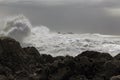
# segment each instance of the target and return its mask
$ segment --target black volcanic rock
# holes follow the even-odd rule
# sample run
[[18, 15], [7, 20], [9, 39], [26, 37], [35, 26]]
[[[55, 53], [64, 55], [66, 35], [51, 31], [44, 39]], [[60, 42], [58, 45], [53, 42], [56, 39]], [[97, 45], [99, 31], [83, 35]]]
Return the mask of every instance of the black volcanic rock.
[[114, 59], [120, 60], [120, 54], [119, 54], [115, 56]]
[[104, 65], [104, 72], [106, 79], [108, 79], [113, 76], [118, 75], [120, 74], [120, 61], [118, 60], [113, 60], [111, 61], [107, 61]]
[[8, 78], [6, 76], [2, 75], [0, 75], [0, 80], [8, 80]]
[[[28, 64], [33, 61], [34, 62], [35, 62], [39, 61], [37, 57], [39, 57], [40, 54], [37, 52], [38, 51], [34, 49], [36, 48], [30, 48], [32, 49], [31, 51], [28, 47], [28, 50], [24, 49], [22, 49], [22, 48], [19, 43], [20, 42], [18, 42], [13, 39], [6, 37], [0, 37], [0, 65], [1, 63], [0, 68], [0, 73], [3, 74], [7, 75], [8, 77], [12, 75], [18, 80], [21, 80], [17, 78], [19, 77], [17, 76], [19, 76], [24, 73], [24, 77], [26, 75], [25, 79], [28, 78], [29, 75], [34, 73], [31, 68], [30, 66], [33, 64]], [[26, 52], [29, 50], [30, 50], [30, 52]], [[35, 66], [37, 65], [32, 65]], [[20, 77], [22, 78], [22, 76]], [[20, 79], [22, 80], [24, 79]], [[33, 57], [34, 56], [36, 57]]]
[[101, 59], [110, 60], [114, 58], [109, 54], [107, 53], [102, 53], [94, 51], [86, 51], [82, 53], [77, 56], [78, 57], [85, 56], [89, 58], [95, 59], [99, 59], [97, 60]]
[[28, 73], [29, 71], [27, 67], [27, 63], [25, 59], [27, 59], [27, 55], [26, 54], [22, 49], [19, 43], [13, 39], [5, 37], [1, 37], [0, 40], [0, 63], [4, 66], [6, 66], [13, 70], [13, 72], [15, 72], [19, 70], [26, 70]]
[[41, 54], [38, 51], [35, 47], [30, 47], [22, 48], [19, 43], [15, 40], [10, 38], [4, 37], [0, 37], [0, 80], [111, 80], [119, 80], [119, 76], [116, 75], [120, 75], [120, 56], [119, 54], [113, 58], [110, 54], [106, 53], [102, 53], [94, 51], [86, 51], [82, 53], [75, 57], [69, 56], [62, 56], [52, 57], [51, 55]]
[[23, 50], [27, 55], [27, 60], [26, 58], [27, 64], [31, 65], [30, 64], [36, 65], [40, 63], [40, 55], [36, 48], [32, 47], [25, 47], [27, 48], [23, 48]]
[[76, 76], [72, 76], [69, 80], [89, 80], [83, 75], [74, 75]]

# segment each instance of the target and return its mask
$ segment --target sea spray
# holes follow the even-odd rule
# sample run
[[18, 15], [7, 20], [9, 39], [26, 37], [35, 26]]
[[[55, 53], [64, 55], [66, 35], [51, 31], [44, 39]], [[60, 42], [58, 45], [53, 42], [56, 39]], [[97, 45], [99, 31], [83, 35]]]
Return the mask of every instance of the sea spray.
[[89, 34], [91, 33], [83, 34], [77, 34], [63, 33], [59, 33], [51, 31], [48, 27], [42, 26], [32, 26], [29, 20], [25, 16], [21, 15], [18, 16], [10, 17], [9, 17], [0, 23], [0, 35], [2, 36], [6, 36], [11, 37], [19, 41], [26, 46], [34, 46], [38, 49], [41, 54], [51, 54], [53, 56], [63, 56], [68, 55], [75, 56], [84, 51], [89, 50], [91, 51], [92, 50], [96, 51], [109, 53], [113, 56], [114, 56], [119, 53], [120, 53], [120, 39], [119, 37], [115, 38], [111, 38], [108, 36], [103, 35], [99, 34]]
[[31, 29], [30, 29], [32, 26], [29, 21], [25, 16], [21, 15], [18, 16], [5, 18], [7, 19], [4, 20], [4, 25], [0, 27], [2, 27], [0, 34], [4, 36], [8, 36], [13, 38], [21, 42], [21, 41], [31, 33]]

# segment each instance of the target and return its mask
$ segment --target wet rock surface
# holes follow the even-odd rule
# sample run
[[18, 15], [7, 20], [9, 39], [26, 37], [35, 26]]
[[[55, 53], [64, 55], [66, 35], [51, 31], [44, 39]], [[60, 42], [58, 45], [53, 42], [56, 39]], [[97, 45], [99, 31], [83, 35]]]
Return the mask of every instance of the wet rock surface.
[[22, 48], [18, 42], [13, 39], [5, 37], [0, 37], [0, 80], [120, 80], [120, 54], [119, 54], [114, 57], [107, 53], [103, 53], [92, 51], [86, 51], [82, 53], [75, 57], [69, 56], [62, 56], [52, 57], [51, 55], [41, 54], [38, 52], [36, 48], [32, 47], [30, 47]]

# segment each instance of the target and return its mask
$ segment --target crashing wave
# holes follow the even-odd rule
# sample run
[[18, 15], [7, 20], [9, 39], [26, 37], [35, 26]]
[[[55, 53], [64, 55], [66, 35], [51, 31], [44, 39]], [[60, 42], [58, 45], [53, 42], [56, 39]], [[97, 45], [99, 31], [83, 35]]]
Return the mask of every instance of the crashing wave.
[[25, 16], [21, 15], [13, 17], [8, 17], [8, 18], [4, 20], [4, 24], [1, 30], [0, 34], [2, 35], [11, 37], [19, 41], [22, 41], [23, 39], [24, 38], [30, 34], [31, 32], [30, 28], [32, 27], [32, 26], [29, 21]]
[[30, 22], [25, 16], [21, 15], [20, 16], [10, 17], [5, 20], [4, 21], [4, 28], [3, 26], [0, 32], [0, 35], [7, 36], [11, 37], [17, 40], [22, 42], [24, 45], [35, 46], [39, 50], [41, 54], [51, 54], [53, 56], [61, 56], [68, 55], [75, 56], [82, 52], [87, 50], [91, 50], [103, 52], [112, 53], [110, 54], [114, 56], [119, 53], [120, 53], [120, 40], [119, 36], [113, 38], [113, 36], [97, 34], [73, 34], [65, 33], [67, 34], [58, 33], [50, 31], [49, 28], [48, 28], [44, 26], [32, 26]]

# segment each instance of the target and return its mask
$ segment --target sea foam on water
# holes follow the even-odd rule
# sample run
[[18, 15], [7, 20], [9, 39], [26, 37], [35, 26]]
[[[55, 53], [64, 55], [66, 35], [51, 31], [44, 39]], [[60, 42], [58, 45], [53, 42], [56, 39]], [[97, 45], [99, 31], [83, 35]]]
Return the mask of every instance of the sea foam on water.
[[89, 34], [91, 33], [83, 34], [77, 34], [63, 33], [59, 33], [51, 31], [50, 30], [48, 27], [42, 26], [32, 26], [32, 25], [29, 20], [25, 16], [21, 15], [18, 16], [10, 17], [9, 17], [1, 21], [0, 26], [0, 35], [2, 36], [6, 36], [11, 37], [19, 41], [25, 45], [29, 45], [34, 46], [38, 49], [41, 54], [51, 54], [53, 56], [63, 56], [68, 55], [75, 56], [84, 51], [89, 50], [91, 51], [92, 50], [96, 51], [109, 53], [113, 56], [114, 56], [119, 53], [120, 53], [120, 38], [118, 37], [111, 38], [107, 36], [99, 34]]

